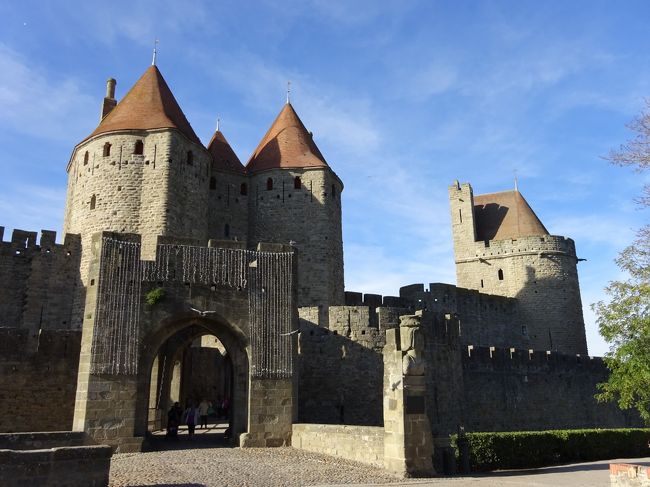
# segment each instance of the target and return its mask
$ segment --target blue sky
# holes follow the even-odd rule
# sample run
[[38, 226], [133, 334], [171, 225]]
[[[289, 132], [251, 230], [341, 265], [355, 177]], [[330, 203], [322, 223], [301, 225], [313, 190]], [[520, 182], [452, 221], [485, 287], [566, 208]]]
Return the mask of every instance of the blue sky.
[[343, 196], [346, 289], [396, 295], [400, 286], [418, 282], [455, 282], [447, 191], [454, 179], [471, 183], [476, 194], [512, 189], [515, 169], [521, 191], [552, 234], [574, 237], [579, 257], [588, 259], [579, 268], [590, 352], [601, 356], [607, 349], [597, 333], [588, 304], [603, 298], [602, 288], [621, 274], [612, 261], [648, 217], [632, 203], [648, 176], [608, 165], [603, 156], [631, 136], [625, 125], [641, 112], [650, 93], [649, 2], [565, 1], [308, 1], [150, 1], [140, 2], [0, 1], [0, 207], [0, 225], [10, 228], [61, 230], [66, 182], [65, 168], [73, 146], [96, 128], [107, 77], [116, 77], [119, 99], [150, 64], [153, 39], [160, 39], [158, 65], [196, 132], [206, 144], [220, 116], [222, 130], [244, 163], [284, 104], [286, 80], [292, 82], [292, 102], [332, 167], [346, 184]]

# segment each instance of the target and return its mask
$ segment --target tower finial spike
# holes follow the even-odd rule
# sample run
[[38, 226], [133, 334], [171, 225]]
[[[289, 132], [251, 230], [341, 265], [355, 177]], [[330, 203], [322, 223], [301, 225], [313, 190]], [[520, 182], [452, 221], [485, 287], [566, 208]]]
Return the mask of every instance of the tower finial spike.
[[159, 40], [157, 39], [155, 39], [154, 44], [152, 62], [152, 66], [154, 66], [156, 65], [157, 47]]
[[514, 169], [514, 187], [515, 191], [518, 191], [518, 184], [517, 169]]
[[289, 81], [287, 81], [287, 93], [286, 104], [290, 104], [290, 88], [291, 82]]
[[217, 118], [216, 132], [217, 131], [221, 130], [220, 129], [220, 118]]

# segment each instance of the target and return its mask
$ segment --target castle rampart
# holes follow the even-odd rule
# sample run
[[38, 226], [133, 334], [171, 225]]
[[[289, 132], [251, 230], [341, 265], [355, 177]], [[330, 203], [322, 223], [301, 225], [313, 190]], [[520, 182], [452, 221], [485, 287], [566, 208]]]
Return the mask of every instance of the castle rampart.
[[[425, 357], [431, 365], [427, 374], [427, 409], [435, 436], [444, 436], [454, 432], [459, 424], [471, 431], [512, 431], [510, 424], [516, 424], [518, 429], [532, 430], [554, 428], [557, 423], [566, 428], [640, 424], [637, 415], [622, 412], [612, 404], [598, 404], [593, 397], [598, 383], [606, 379], [608, 371], [601, 358], [508, 346], [480, 346], [469, 343], [464, 321], [434, 300], [438, 296], [441, 302], [453, 305], [464, 301], [457, 296], [464, 295], [487, 302], [492, 298], [502, 306], [500, 313], [512, 306], [513, 299], [465, 290], [454, 295], [455, 286], [432, 284], [429, 292], [420, 284], [402, 288], [403, 299], [423, 299], [421, 324], [426, 341]], [[299, 371], [299, 422], [372, 425], [382, 425], [380, 384], [382, 374], [381, 351], [386, 339], [386, 330], [398, 326], [399, 316], [407, 312], [406, 308], [375, 308], [376, 314], [383, 325], [377, 326], [371, 322], [371, 309], [364, 306], [342, 306], [329, 308], [329, 328], [318, 323], [318, 308], [300, 308]], [[546, 408], [549, 401], [553, 401], [553, 408]]]
[[[13, 231], [11, 241], [0, 241], [0, 300], [3, 304], [0, 316], [0, 327], [22, 328], [29, 331], [33, 336], [43, 329], [67, 329], [74, 328], [71, 318], [72, 303], [70, 298], [74, 293], [79, 271], [80, 247], [79, 236], [67, 234], [62, 244], [56, 244], [56, 232], [43, 230], [39, 241], [37, 233], [17, 229]], [[4, 228], [0, 226], [0, 240], [4, 232]]]

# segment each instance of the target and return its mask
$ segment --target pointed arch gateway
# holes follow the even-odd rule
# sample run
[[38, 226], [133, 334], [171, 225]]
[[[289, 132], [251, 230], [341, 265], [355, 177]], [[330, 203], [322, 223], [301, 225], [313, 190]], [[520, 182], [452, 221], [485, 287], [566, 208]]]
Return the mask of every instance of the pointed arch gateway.
[[[292, 418], [294, 357], [297, 344], [297, 311], [295, 303], [294, 254], [289, 246], [261, 243], [257, 252], [235, 248], [199, 247], [178, 242], [171, 238], [159, 238], [154, 261], [142, 260], [140, 239], [138, 235], [104, 232], [93, 235], [92, 246], [93, 251], [87, 295], [73, 430], [86, 432], [97, 440], [117, 447], [118, 452], [139, 451], [147, 432], [150, 414], [149, 404], [153, 402], [166, 413], [169, 403], [156, 383], [159, 396], [152, 399], [152, 370], [155, 366], [170, 371], [164, 356], [173, 356], [174, 351], [206, 333], [218, 337], [228, 351], [233, 365], [232, 431], [234, 443], [243, 446], [281, 446], [290, 444]], [[163, 377], [159, 383], [164, 389], [171, 386]]]
[[[183, 410], [190, 401], [197, 406], [203, 398], [212, 402], [227, 397], [231, 405], [227, 417], [216, 418], [219, 422], [219, 427], [215, 429], [218, 439], [223, 438], [224, 431], [227, 426], [233, 439], [247, 431], [249, 384], [249, 361], [250, 343], [243, 332], [220, 316], [211, 314], [210, 318], [183, 314], [165, 321], [157, 334], [147, 339], [151, 351], [142, 357], [143, 364], [149, 372], [149, 393], [145, 412], [143, 400], [139, 405], [140, 410], [137, 414], [140, 425], [137, 431], [144, 435], [148, 433], [164, 431], [167, 425], [167, 413], [174, 402], [179, 402]], [[203, 337], [214, 337], [223, 346], [225, 353], [221, 362], [223, 376], [215, 379], [222, 386], [217, 390], [212, 390], [208, 384], [199, 384], [205, 386], [197, 391], [196, 385], [204, 380], [204, 377], [195, 377], [201, 372], [192, 369], [197, 358], [190, 353], [202, 350], [194, 345]], [[219, 351], [214, 348], [212, 356], [221, 356]], [[147, 425], [143, 425], [145, 416]]]

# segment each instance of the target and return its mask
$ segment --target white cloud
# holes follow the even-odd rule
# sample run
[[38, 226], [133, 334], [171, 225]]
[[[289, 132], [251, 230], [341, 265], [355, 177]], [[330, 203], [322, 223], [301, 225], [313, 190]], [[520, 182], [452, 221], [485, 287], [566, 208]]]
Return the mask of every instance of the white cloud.
[[68, 141], [71, 133], [81, 133], [92, 125], [87, 112], [87, 107], [97, 101], [84, 93], [81, 82], [71, 77], [55, 77], [34, 67], [17, 52], [0, 43], [0, 70], [3, 74], [0, 78], [0, 127], [5, 130], [17, 132], [34, 136]]
[[270, 105], [268, 100], [281, 99], [279, 95], [286, 86], [287, 80], [291, 80], [292, 98], [295, 106], [307, 128], [314, 132], [315, 141], [323, 140], [345, 151], [350, 151], [357, 154], [367, 153], [376, 149], [382, 136], [373, 121], [371, 102], [355, 93], [354, 95], [316, 81], [301, 72], [269, 63], [252, 54], [238, 53], [233, 56], [225, 56], [216, 64], [220, 68], [205, 67], [209, 72], [223, 81], [232, 89], [240, 93], [249, 105], [256, 107], [262, 106], [275, 111], [280, 105]]

